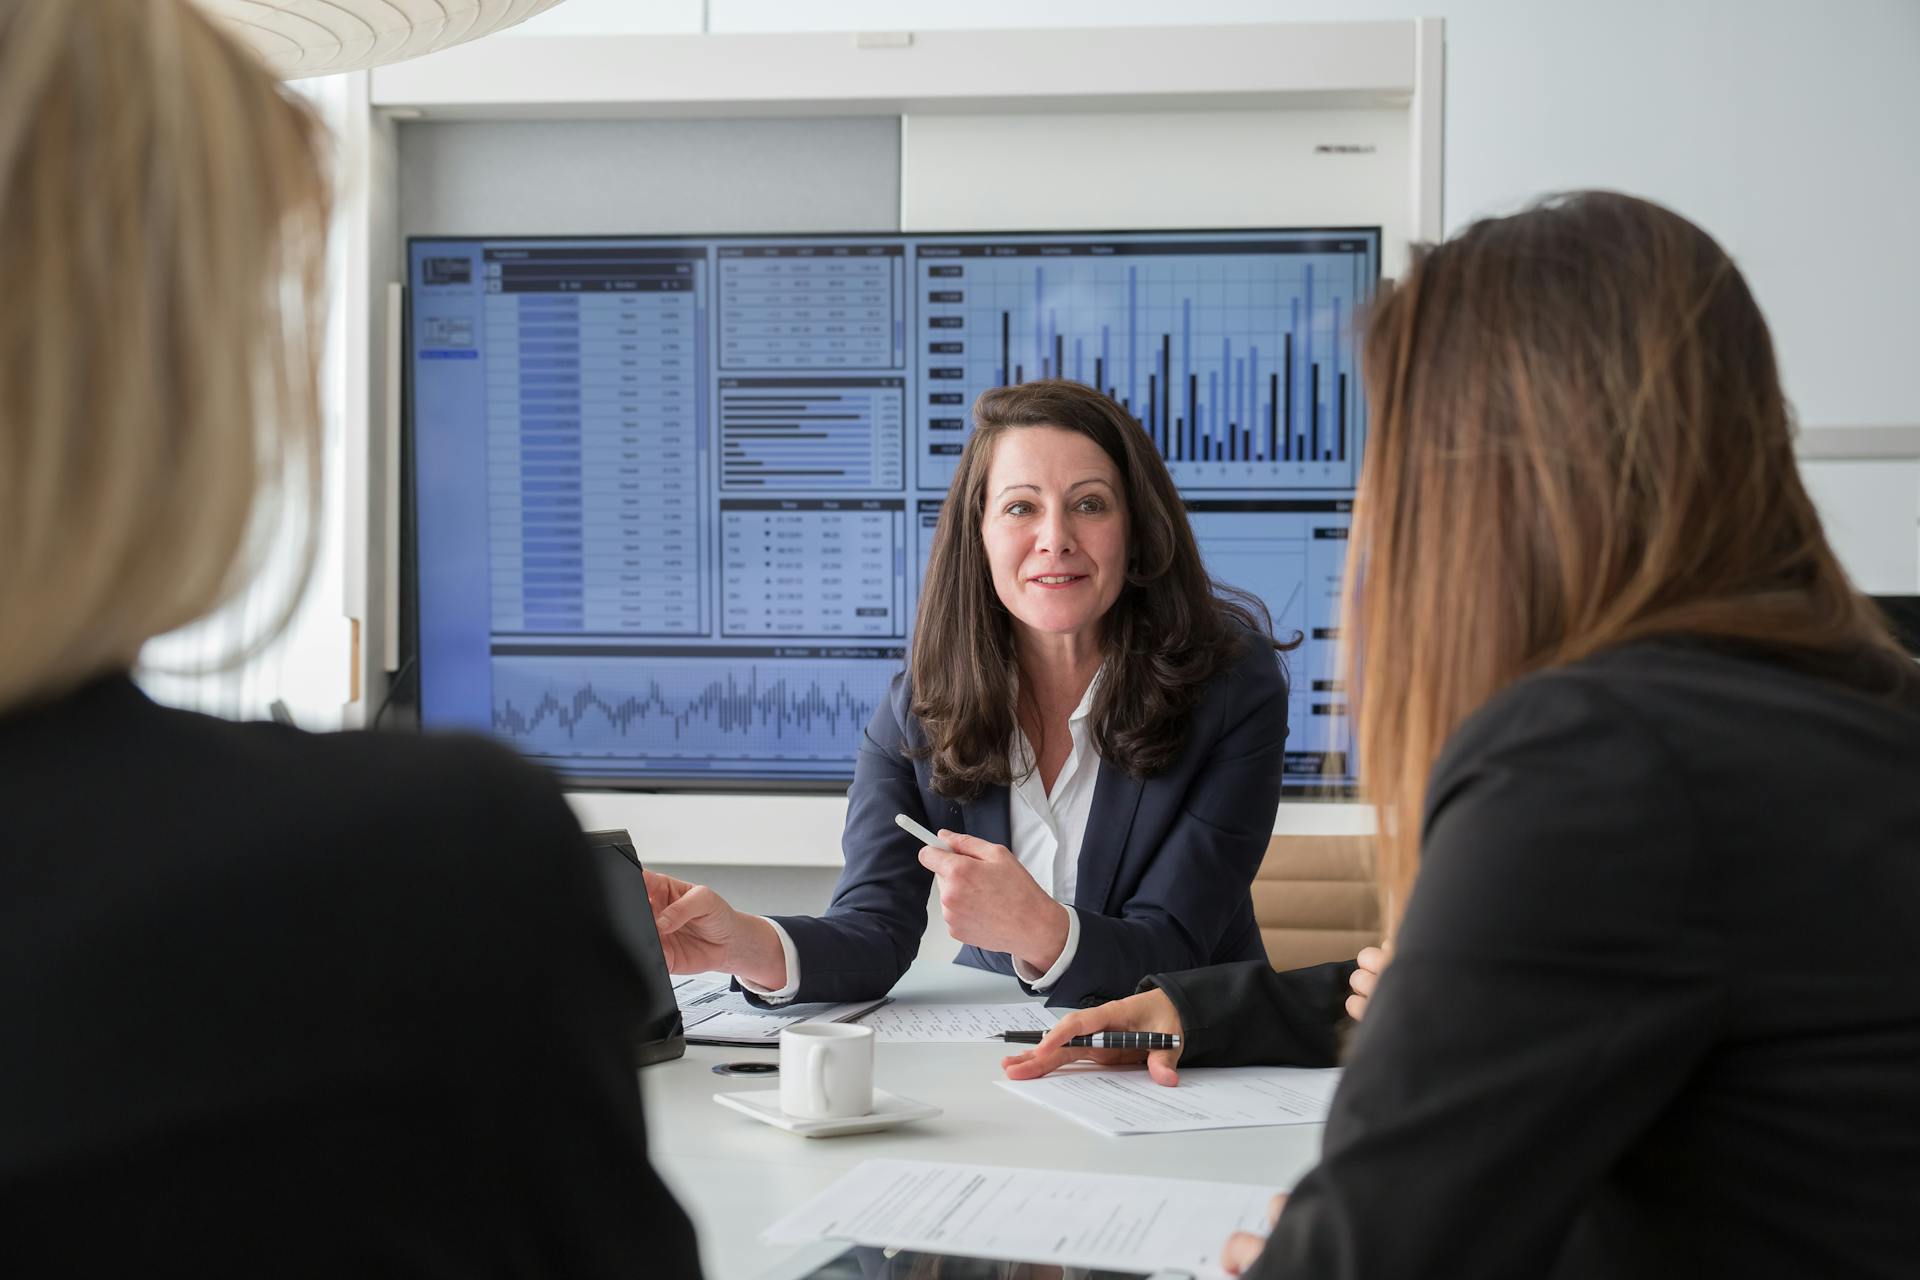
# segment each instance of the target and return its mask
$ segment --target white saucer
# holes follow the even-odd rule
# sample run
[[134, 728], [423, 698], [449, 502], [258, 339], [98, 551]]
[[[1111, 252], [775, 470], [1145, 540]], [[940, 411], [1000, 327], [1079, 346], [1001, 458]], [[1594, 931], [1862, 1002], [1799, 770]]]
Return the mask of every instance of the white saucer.
[[931, 1118], [941, 1114], [941, 1108], [897, 1095], [875, 1088], [872, 1112], [865, 1115], [831, 1119], [807, 1119], [790, 1116], [779, 1108], [779, 1089], [717, 1093], [712, 1096], [716, 1102], [773, 1126], [808, 1137], [827, 1137], [876, 1131], [911, 1121]]

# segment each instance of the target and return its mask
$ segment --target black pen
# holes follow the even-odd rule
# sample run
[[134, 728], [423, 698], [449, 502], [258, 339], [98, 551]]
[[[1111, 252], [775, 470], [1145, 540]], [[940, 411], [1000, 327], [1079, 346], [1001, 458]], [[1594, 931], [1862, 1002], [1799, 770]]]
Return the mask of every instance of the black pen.
[[[1181, 1037], [1176, 1034], [1152, 1032], [1112, 1031], [1072, 1037], [1065, 1043], [1069, 1046], [1125, 1050], [1173, 1050], [1181, 1047]], [[1009, 1043], [1038, 1044], [1046, 1033], [1041, 1031], [1027, 1030], [1009, 1030], [998, 1033], [998, 1038]]]

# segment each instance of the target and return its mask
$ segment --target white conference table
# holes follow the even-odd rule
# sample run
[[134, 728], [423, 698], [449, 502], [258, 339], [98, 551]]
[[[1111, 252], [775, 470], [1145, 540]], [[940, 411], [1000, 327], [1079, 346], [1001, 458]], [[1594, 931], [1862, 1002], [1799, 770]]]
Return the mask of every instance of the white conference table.
[[[940, 1116], [873, 1133], [809, 1139], [751, 1119], [711, 1100], [715, 1092], [777, 1088], [777, 1077], [721, 1076], [711, 1070], [716, 1063], [778, 1057], [773, 1049], [691, 1045], [683, 1059], [644, 1068], [640, 1074], [654, 1163], [695, 1224], [707, 1280], [754, 1280], [794, 1256], [793, 1247], [763, 1242], [763, 1230], [865, 1159], [890, 1158], [1150, 1175], [1270, 1185], [1277, 1191], [1290, 1187], [1318, 1158], [1322, 1126], [1305, 1125], [1109, 1138], [996, 1086], [1000, 1058], [1012, 1049], [996, 1042], [936, 1044], [880, 1042], [876, 1046], [875, 1087], [942, 1107]], [[953, 965], [927, 947], [893, 994], [896, 1001], [930, 1004], [1006, 1003], [1026, 999], [1012, 978]]]

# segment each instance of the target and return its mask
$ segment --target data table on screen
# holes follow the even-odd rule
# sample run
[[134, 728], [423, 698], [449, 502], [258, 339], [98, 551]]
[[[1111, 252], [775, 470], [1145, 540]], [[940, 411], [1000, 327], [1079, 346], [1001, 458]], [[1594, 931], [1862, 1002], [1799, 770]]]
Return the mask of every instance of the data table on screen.
[[697, 288], [704, 263], [682, 257], [572, 256], [556, 259], [520, 257], [488, 261], [484, 330], [491, 584], [496, 628], [506, 632], [620, 632], [645, 635], [700, 634], [706, 627], [701, 559], [701, 313]]
[[721, 369], [893, 369], [902, 367], [905, 320], [903, 247], [894, 244], [858, 246], [791, 245], [723, 247], [718, 252], [720, 363]]
[[900, 499], [722, 499], [723, 633], [729, 637], [903, 638], [906, 633], [906, 504]]
[[921, 498], [914, 503], [915, 557], [916, 570], [914, 579], [916, 599], [924, 584], [934, 538], [944, 506], [944, 500]]

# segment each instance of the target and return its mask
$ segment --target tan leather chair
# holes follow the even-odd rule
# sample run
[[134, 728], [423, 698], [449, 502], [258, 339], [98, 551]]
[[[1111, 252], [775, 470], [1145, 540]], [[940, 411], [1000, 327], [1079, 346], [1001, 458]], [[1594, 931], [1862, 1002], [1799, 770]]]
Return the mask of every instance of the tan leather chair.
[[1252, 886], [1253, 907], [1272, 966], [1276, 971], [1353, 958], [1360, 948], [1380, 942], [1378, 904], [1373, 879], [1373, 838], [1366, 836], [1275, 836]]

